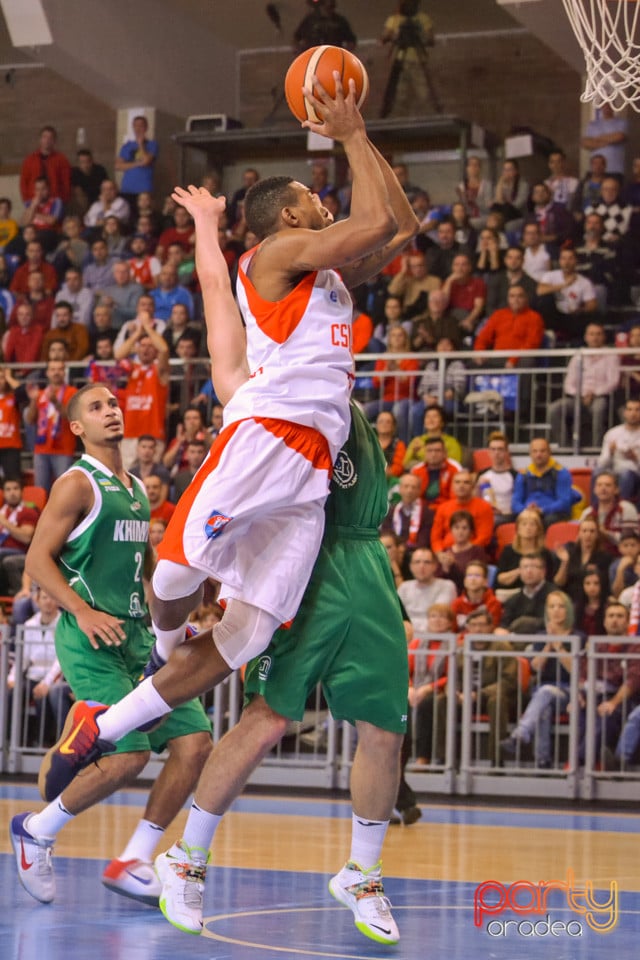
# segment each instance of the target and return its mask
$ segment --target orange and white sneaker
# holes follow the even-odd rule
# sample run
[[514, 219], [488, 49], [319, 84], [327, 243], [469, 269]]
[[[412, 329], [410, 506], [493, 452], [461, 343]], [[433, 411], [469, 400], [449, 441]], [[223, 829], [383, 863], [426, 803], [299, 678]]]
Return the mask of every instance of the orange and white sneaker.
[[391, 944], [397, 943], [400, 938], [399, 931], [391, 913], [391, 903], [384, 894], [380, 863], [366, 871], [352, 861], [348, 861], [340, 872], [329, 881], [329, 891], [335, 899], [352, 910], [355, 924], [359, 931], [371, 939], [380, 943]]
[[136, 859], [124, 861], [115, 858], [108, 864], [102, 875], [102, 882], [105, 887], [116, 893], [153, 907], [158, 907], [161, 885], [154, 868], [153, 863]]
[[103, 754], [115, 751], [115, 744], [100, 738], [97, 718], [109, 708], [105, 705], [91, 701], [77, 701], [70, 710], [67, 716], [61, 736], [55, 745], [45, 754], [39, 771], [38, 786], [43, 799], [50, 802], [62, 793], [79, 771], [99, 759]]
[[26, 812], [13, 817], [10, 823], [10, 839], [16, 859], [19, 879], [22, 885], [33, 898], [43, 903], [53, 902], [55, 895], [55, 878], [52, 863], [54, 839], [37, 837], [28, 830], [28, 820], [34, 813]]

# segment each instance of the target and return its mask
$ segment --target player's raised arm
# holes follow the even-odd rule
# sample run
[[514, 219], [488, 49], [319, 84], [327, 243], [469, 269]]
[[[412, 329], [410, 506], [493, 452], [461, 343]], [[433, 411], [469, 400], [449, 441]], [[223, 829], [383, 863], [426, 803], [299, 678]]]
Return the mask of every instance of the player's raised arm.
[[186, 190], [177, 186], [171, 197], [187, 209], [194, 221], [196, 232], [196, 267], [199, 280], [202, 288], [208, 347], [212, 365], [212, 377], [216, 393], [222, 404], [226, 404], [239, 386], [248, 378], [250, 373], [246, 357], [246, 337], [238, 309], [232, 293], [227, 264], [220, 249], [218, 234], [220, 218], [224, 212], [225, 202], [224, 198], [213, 197], [207, 189], [191, 186]]
[[407, 197], [391, 167], [374, 145], [369, 140], [369, 147], [378, 162], [386, 187], [390, 204], [397, 222], [397, 231], [394, 237], [384, 246], [360, 260], [343, 267], [341, 271], [345, 285], [352, 288], [364, 282], [376, 274], [392, 261], [408, 242], [418, 233], [420, 225]]
[[[360, 259], [390, 241], [396, 233], [397, 222], [390, 204], [382, 172], [375, 156], [370, 149], [363, 119], [357, 107], [353, 82], [346, 97], [336, 71], [336, 96], [333, 100], [317, 82], [318, 98], [305, 88], [305, 94], [324, 123], [318, 124], [306, 120], [303, 126], [342, 143], [353, 174], [351, 210], [349, 218], [318, 230], [313, 219], [313, 211], [306, 211], [304, 195], [290, 205], [285, 206], [281, 214], [283, 228], [289, 226], [297, 228], [288, 232], [284, 229], [279, 231], [276, 243], [263, 244], [252, 270], [252, 280], [261, 284], [258, 275], [278, 273], [287, 277], [317, 269], [340, 268], [344, 265]], [[312, 192], [303, 188], [310, 199]]]

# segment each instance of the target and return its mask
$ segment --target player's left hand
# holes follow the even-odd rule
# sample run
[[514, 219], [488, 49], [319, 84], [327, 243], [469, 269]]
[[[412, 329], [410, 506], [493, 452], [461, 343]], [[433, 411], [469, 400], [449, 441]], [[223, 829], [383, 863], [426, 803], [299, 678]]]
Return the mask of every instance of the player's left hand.
[[197, 187], [191, 185], [186, 189], [177, 185], [170, 197], [178, 204], [184, 207], [194, 219], [203, 215], [213, 216], [218, 220], [224, 212], [226, 201], [224, 197], [215, 197], [204, 187]]
[[80, 629], [88, 638], [92, 647], [97, 650], [101, 645], [108, 646], [119, 646], [127, 638], [122, 626], [123, 621], [106, 613], [88, 607], [86, 611], [76, 615], [77, 622]]

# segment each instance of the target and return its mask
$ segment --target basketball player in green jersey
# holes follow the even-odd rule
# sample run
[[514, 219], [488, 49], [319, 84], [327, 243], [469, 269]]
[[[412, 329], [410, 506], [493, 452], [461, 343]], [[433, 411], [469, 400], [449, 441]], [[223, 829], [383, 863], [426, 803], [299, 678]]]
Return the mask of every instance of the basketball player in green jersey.
[[[120, 448], [123, 432], [123, 417], [116, 398], [106, 386], [89, 384], [78, 391], [69, 404], [68, 415], [72, 432], [82, 440], [85, 452], [80, 460], [56, 482], [32, 540], [33, 550], [27, 554], [26, 570], [57, 602], [63, 611], [56, 631], [56, 651], [63, 672], [76, 698], [114, 703], [133, 689], [148, 659], [154, 639], [145, 624], [146, 607], [143, 579], [149, 572], [148, 534], [150, 510], [143, 484], [123, 469]], [[76, 815], [133, 780], [144, 769], [151, 751], [169, 750], [169, 757], [151, 792], [145, 813], [122, 855], [107, 866], [102, 880], [109, 889], [150, 904], [158, 904], [159, 884], [152, 865], [153, 852], [163, 832], [192, 792], [211, 747], [210, 724], [199, 701], [189, 701], [177, 709], [151, 734], [133, 732], [120, 740], [114, 751], [86, 770], [40, 813], [22, 813], [13, 818], [10, 830], [21, 882], [32, 896], [43, 902], [53, 901], [56, 886], [50, 857], [57, 832]]]

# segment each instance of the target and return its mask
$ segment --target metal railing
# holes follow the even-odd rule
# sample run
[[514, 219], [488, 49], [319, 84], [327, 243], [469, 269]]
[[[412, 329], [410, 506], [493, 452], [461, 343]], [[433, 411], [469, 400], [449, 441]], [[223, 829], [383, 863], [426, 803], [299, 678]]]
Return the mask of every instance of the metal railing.
[[[617, 758], [610, 731], [604, 730], [604, 719], [597, 711], [604, 694], [600, 678], [608, 663], [617, 665], [620, 685], [625, 683], [631, 666], [640, 660], [640, 646], [636, 638], [592, 637], [581, 651], [579, 637], [562, 637], [570, 661], [568, 698], [552, 710], [550, 726], [544, 731], [536, 725], [528, 751], [519, 747], [514, 756], [506, 760], [497, 754], [497, 727], [513, 731], [541, 685], [532, 673], [527, 691], [523, 682], [522, 663], [538, 656], [531, 644], [541, 644], [541, 635], [511, 637], [515, 649], [504, 650], [478, 649], [477, 642], [496, 640], [495, 635], [467, 637], [460, 644], [454, 635], [439, 635], [440, 674], [447, 681], [432, 691], [431, 752], [426, 765], [416, 766], [416, 709], [412, 710], [413, 749], [406, 776], [415, 791], [444, 794], [607, 800], [635, 800], [640, 782], [640, 706], [640, 690], [621, 705], [616, 729], [618, 735], [629, 722], [637, 723], [639, 752], [629, 759]], [[250, 783], [273, 786], [347, 789], [356, 743], [355, 730], [348, 724], [335, 722], [328, 712], [318, 686], [300, 723], [291, 723], [285, 735], [252, 776]], [[16, 683], [9, 712], [7, 688], [10, 654], [7, 628], [2, 626], [0, 714], [4, 727], [0, 774], [36, 774], [45, 751], [64, 718], [55, 718], [50, 726], [32, 724], [25, 668], [30, 653], [19, 630], [14, 647]], [[491, 719], [477, 694], [477, 680], [485, 656], [498, 661], [497, 682], [502, 682], [502, 663], [515, 658], [518, 662], [518, 681], [512, 696], [503, 700]], [[242, 684], [237, 672], [205, 699], [216, 742], [239, 721], [242, 702]], [[536, 760], [537, 737], [550, 733], [551, 762], [543, 768]], [[163, 756], [150, 760], [142, 779], [155, 778], [165, 760]], [[412, 651], [417, 672], [426, 670], [426, 662], [433, 650]], [[558, 660], [565, 653], [549, 652], [548, 660]], [[611, 650], [612, 640], [621, 648]]]
[[[485, 446], [488, 433], [494, 429], [507, 430], [513, 449], [526, 448], [533, 435], [547, 435], [558, 451], [577, 455], [598, 452], [600, 447], [589, 433], [590, 417], [580, 400], [583, 366], [586, 358], [595, 355], [628, 356], [639, 359], [621, 368], [620, 387], [610, 395], [604, 420], [605, 430], [619, 422], [618, 409], [630, 394], [630, 374], [640, 374], [640, 357], [634, 348], [609, 348], [596, 351], [585, 349], [544, 349], [533, 351], [459, 351], [448, 353], [356, 354], [355, 398], [362, 403], [370, 419], [374, 420], [379, 408], [392, 409], [400, 421], [400, 433], [404, 440], [421, 434], [424, 405], [417, 393], [426, 363], [432, 364], [432, 393], [448, 413], [448, 430], [465, 446], [472, 449]], [[169, 364], [174, 405], [183, 410], [208, 382], [210, 362], [208, 356], [186, 361], [172, 359]], [[576, 356], [578, 361], [578, 387], [572, 410], [572, 425], [559, 435], [551, 437], [550, 412], [552, 403], [563, 398], [563, 383], [569, 358]], [[452, 399], [447, 396], [447, 367], [452, 360], [465, 364], [463, 386]], [[421, 368], [411, 372], [399, 370], [374, 370], [375, 361], [415, 359]], [[77, 387], [87, 383], [86, 364], [68, 362], [69, 382]], [[505, 363], [517, 353], [518, 366], [506, 369]], [[167, 435], [176, 410], [167, 410]], [[46, 364], [31, 364], [30, 369], [44, 371]], [[210, 415], [210, 400], [205, 405], [205, 415]], [[20, 366], [8, 365], [16, 373]], [[384, 400], [385, 389], [392, 399]], [[104, 366], [114, 365], [106, 360]]]
[[[619, 388], [609, 394], [603, 429], [608, 429], [620, 422], [618, 409], [630, 395], [630, 374], [640, 373], [638, 350], [627, 348], [586, 349], [547, 349], [532, 351], [460, 351], [449, 353], [429, 353], [360, 354], [356, 356], [356, 375], [354, 394], [372, 420], [380, 409], [392, 410], [399, 422], [399, 434], [403, 440], [421, 434], [424, 405], [418, 393], [424, 370], [373, 370], [376, 361], [417, 360], [422, 368], [428, 362], [431, 366], [431, 393], [446, 410], [448, 417], [447, 431], [467, 447], [484, 447], [490, 430], [505, 429], [513, 446], [526, 448], [533, 435], [546, 435], [561, 452], [576, 454], [599, 452], [601, 441], [591, 435], [591, 415], [581, 401], [583, 373], [586, 359], [594, 356], [633, 357], [621, 370]], [[572, 421], [559, 436], [551, 436], [550, 412], [553, 403], [564, 398], [564, 380], [568, 363], [572, 357], [577, 358], [577, 392], [569, 412]], [[451, 361], [462, 361], [465, 366], [464, 386], [451, 398], [445, 393], [451, 385], [447, 380], [447, 367]], [[505, 363], [515, 355], [519, 359], [517, 367], [507, 368]]]

